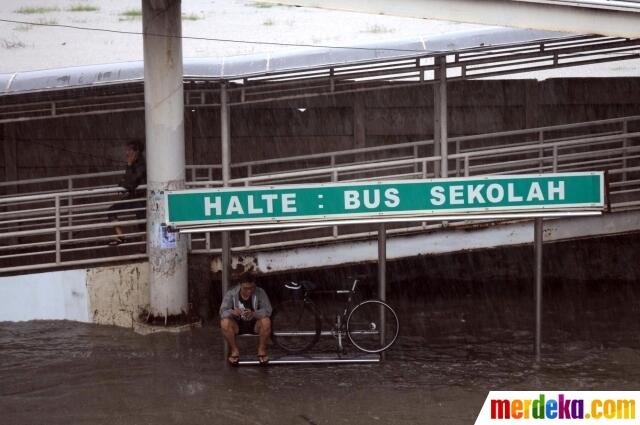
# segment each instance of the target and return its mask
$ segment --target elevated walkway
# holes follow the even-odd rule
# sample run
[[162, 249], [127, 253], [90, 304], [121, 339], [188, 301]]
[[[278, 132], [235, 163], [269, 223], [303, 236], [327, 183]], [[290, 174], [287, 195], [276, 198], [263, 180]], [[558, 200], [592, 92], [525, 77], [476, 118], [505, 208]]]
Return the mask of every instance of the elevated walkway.
[[[145, 219], [137, 220], [132, 209], [123, 211], [115, 222], [109, 221], [109, 206], [124, 202], [118, 198], [121, 191], [115, 184], [121, 172], [109, 172], [7, 182], [0, 183], [0, 271], [4, 274], [82, 265], [87, 266], [146, 258]], [[638, 220], [640, 204], [640, 116], [449, 138], [449, 177], [464, 176], [606, 170], [608, 176], [610, 212], [594, 221], [588, 222], [555, 220], [547, 222], [547, 229], [558, 228], [557, 237], [568, 239], [640, 231]], [[412, 142], [232, 164], [232, 186], [244, 186], [291, 183], [413, 179], [438, 177], [439, 156], [432, 156], [432, 139]], [[265, 266], [263, 272], [274, 271], [274, 260], [265, 260], [264, 255], [291, 257], [291, 252], [311, 254], [318, 261], [317, 251], [329, 245], [344, 244], [344, 252], [361, 252], [353, 246], [366, 246], [377, 234], [377, 226], [346, 225], [276, 230], [248, 230], [231, 233], [233, 253]], [[525, 238], [510, 238], [509, 235], [526, 234], [529, 224], [513, 222], [468, 222], [461, 220], [447, 223], [395, 223], [388, 226], [389, 243], [407, 244], [413, 237], [421, 245], [446, 247], [449, 252], [531, 242]], [[221, 185], [220, 165], [188, 165], [188, 187], [216, 187]], [[190, 252], [196, 254], [216, 254], [220, 252], [219, 238], [214, 232], [189, 236]], [[109, 246], [116, 223], [126, 229], [128, 241], [115, 247]], [[471, 237], [456, 228], [481, 232]], [[365, 255], [354, 261], [367, 261]]]

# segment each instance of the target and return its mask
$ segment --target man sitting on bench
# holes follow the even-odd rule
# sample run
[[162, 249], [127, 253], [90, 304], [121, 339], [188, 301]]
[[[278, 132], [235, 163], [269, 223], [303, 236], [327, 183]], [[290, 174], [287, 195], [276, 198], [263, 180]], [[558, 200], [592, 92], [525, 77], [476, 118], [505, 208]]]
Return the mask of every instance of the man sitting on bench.
[[267, 352], [267, 345], [271, 331], [271, 323], [270, 319], [272, 308], [268, 296], [264, 290], [256, 286], [255, 277], [251, 274], [245, 273], [239, 277], [239, 284], [228, 290], [224, 297], [220, 307], [221, 329], [224, 337], [230, 348], [229, 363], [234, 366], [239, 363], [240, 353], [236, 341], [236, 335], [243, 334], [254, 334], [259, 335], [259, 340], [257, 357], [260, 365], [266, 365], [269, 360]]

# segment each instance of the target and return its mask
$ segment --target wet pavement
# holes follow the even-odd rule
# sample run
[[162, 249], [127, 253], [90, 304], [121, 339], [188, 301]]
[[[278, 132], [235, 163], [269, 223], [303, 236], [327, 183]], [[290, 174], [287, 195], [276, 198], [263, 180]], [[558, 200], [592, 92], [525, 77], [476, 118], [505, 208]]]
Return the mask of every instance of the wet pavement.
[[[605, 293], [587, 293], [579, 302], [569, 296], [547, 300], [544, 327], [543, 361], [536, 365], [532, 355], [533, 301], [519, 296], [416, 297], [391, 299], [400, 313], [401, 335], [383, 363], [362, 365], [308, 365], [228, 368], [223, 361], [220, 332], [211, 323], [187, 333], [141, 336], [127, 329], [62, 321], [40, 321], [17, 323], [0, 323], [0, 415], [2, 424], [374, 424], [468, 424], [474, 421], [489, 390], [638, 390], [640, 386], [640, 310], [637, 302], [621, 289]], [[255, 340], [242, 339], [243, 355], [253, 356]], [[330, 350], [334, 343], [328, 338], [319, 346]], [[272, 358], [280, 353], [272, 349]]]

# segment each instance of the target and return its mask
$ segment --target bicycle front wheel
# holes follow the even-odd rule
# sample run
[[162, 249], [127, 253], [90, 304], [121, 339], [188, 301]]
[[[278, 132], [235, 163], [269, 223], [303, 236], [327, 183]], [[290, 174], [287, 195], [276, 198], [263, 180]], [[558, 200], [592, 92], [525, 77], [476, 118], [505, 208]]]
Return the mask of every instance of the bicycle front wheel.
[[321, 331], [321, 322], [312, 303], [301, 300], [286, 300], [274, 311], [271, 317], [272, 323], [272, 339], [274, 343], [288, 353], [300, 353], [305, 351], [312, 347], [319, 339]]
[[396, 341], [399, 331], [399, 322], [395, 311], [387, 304], [378, 300], [366, 300], [355, 307], [351, 312], [347, 321], [347, 334], [349, 339], [353, 345], [362, 351], [369, 353], [379, 353], [388, 349]]

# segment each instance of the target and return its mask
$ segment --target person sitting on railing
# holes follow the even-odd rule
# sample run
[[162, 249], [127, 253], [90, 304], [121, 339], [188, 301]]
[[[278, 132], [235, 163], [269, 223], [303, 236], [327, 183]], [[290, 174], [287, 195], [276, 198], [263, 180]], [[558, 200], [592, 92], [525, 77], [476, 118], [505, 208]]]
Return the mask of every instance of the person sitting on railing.
[[271, 318], [272, 308], [269, 298], [264, 290], [256, 286], [254, 274], [246, 272], [238, 278], [239, 284], [228, 290], [223, 299], [219, 312], [221, 320], [220, 324], [222, 333], [230, 348], [230, 354], [227, 361], [233, 366], [238, 365], [240, 354], [235, 335], [246, 334], [259, 334], [259, 340], [257, 356], [260, 365], [268, 365], [267, 343], [271, 333]]
[[[146, 206], [145, 191], [138, 189], [139, 186], [146, 184], [146, 161], [143, 154], [144, 150], [144, 144], [139, 140], [132, 140], [126, 143], [126, 152], [127, 164], [124, 175], [118, 184], [127, 191], [123, 196], [124, 199], [129, 199], [132, 201], [114, 204], [109, 209], [109, 217], [110, 221], [118, 221], [118, 211], [136, 209], [134, 213], [137, 220], [144, 219]], [[124, 233], [120, 226], [115, 226], [116, 237], [108, 244], [113, 246], [121, 244], [124, 240]]]

